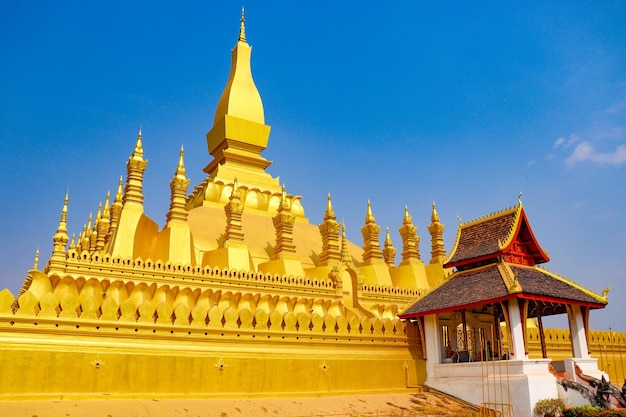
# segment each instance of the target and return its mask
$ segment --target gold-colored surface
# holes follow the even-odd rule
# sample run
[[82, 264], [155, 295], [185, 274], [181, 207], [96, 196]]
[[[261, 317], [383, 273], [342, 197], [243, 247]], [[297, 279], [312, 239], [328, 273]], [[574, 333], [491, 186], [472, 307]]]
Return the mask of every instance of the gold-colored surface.
[[345, 226], [339, 229], [329, 195], [325, 214], [320, 225], [309, 224], [298, 195], [289, 194], [264, 170], [271, 163], [260, 155], [268, 143], [270, 128], [264, 124], [263, 104], [251, 76], [250, 57], [242, 16], [239, 38], [234, 50], [230, 77], [216, 110], [214, 125], [206, 137], [212, 160], [205, 169], [209, 176], [185, 198], [188, 185], [182, 151], [170, 186], [170, 209], [163, 229], [143, 211], [143, 177], [146, 166], [140, 131], [128, 164], [124, 188], [121, 180], [112, 204], [108, 195], [104, 205], [68, 248], [67, 216], [72, 213], [66, 195], [49, 260], [43, 270], [30, 270], [17, 297], [6, 289], [0, 292], [0, 400], [139, 398], [213, 398], [251, 396], [304, 396], [398, 392], [423, 383], [426, 377], [422, 342], [413, 323], [401, 323], [396, 314], [443, 281], [449, 272], [444, 269], [443, 229], [433, 204], [431, 264], [425, 266], [420, 257], [418, 231], [406, 209], [400, 230], [402, 238], [402, 260], [397, 267], [391, 238], [386, 239], [384, 252], [379, 245], [380, 226], [376, 224], [369, 202], [362, 232], [364, 243], [362, 248], [347, 240]]

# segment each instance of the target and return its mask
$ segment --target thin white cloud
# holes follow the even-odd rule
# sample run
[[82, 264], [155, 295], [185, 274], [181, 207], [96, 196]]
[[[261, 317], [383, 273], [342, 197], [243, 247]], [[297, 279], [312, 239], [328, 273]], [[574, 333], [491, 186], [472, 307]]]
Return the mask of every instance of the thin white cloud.
[[555, 142], [553, 146], [553, 149], [555, 149], [564, 144], [565, 143], [565, 139], [563, 137], [559, 137]]
[[604, 152], [597, 152], [588, 141], [584, 141], [576, 146], [572, 154], [566, 159], [566, 163], [570, 166], [572, 166], [576, 163], [589, 162], [599, 165], [606, 166], [604, 165], [615, 166], [626, 163], [626, 145], [618, 145], [615, 151], [603, 153]]
[[564, 137], [560, 137], [555, 141], [553, 145], [553, 149], [555, 149], [561, 147], [568, 147], [575, 143], [579, 142], [580, 140], [579, 136], [576, 134], [571, 134], [566, 140]]

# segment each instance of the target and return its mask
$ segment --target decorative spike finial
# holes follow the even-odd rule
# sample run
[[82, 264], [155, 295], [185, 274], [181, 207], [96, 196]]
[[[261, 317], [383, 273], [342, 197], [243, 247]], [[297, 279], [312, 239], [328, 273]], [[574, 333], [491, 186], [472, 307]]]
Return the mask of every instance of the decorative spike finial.
[[432, 207], [431, 222], [433, 223], [438, 222], [440, 221], [438, 213], [436, 209], [436, 205], [434, 201], [432, 203]]
[[328, 195], [326, 209], [322, 224], [318, 225], [322, 239], [322, 251], [320, 254], [320, 261], [319, 265], [324, 266], [336, 263], [341, 262], [341, 248], [339, 239], [341, 225], [336, 221], [336, 217], [332, 205], [330, 192]]
[[409, 213], [408, 208], [409, 207], [405, 205], [404, 215], [403, 220], [403, 224], [411, 224], [412, 222], [412, 218]]
[[331, 219], [329, 218], [336, 219], [335, 214], [332, 206], [331, 197], [330, 193], [329, 192], [327, 199], [327, 203], [325, 215], [325, 219]]
[[133, 153], [133, 156], [143, 156], [142, 136], [142, 127], [140, 124], [140, 128], [139, 130], [135, 149]]
[[244, 42], [248, 42], [246, 41], [245, 28], [245, 10], [243, 6], [242, 8], [240, 22], [240, 31], [238, 41]]
[[244, 236], [242, 226], [242, 215], [244, 207], [240, 199], [240, 193], [237, 176], [233, 181], [233, 186], [229, 202], [224, 207], [227, 221], [226, 222], [226, 228], [223, 241], [223, 245], [227, 246], [232, 242], [244, 242]]
[[62, 210], [61, 218], [58, 230], [56, 231], [63, 233], [67, 233], [67, 227], [66, 229], [67, 221], [68, 201], [69, 193], [69, 189], [66, 193], [64, 200], [64, 204]]
[[[403, 221], [403, 225], [397, 229], [402, 238], [403, 243], [402, 258], [401, 265], [406, 265], [420, 260], [419, 244], [420, 238], [417, 234], [417, 227], [412, 222], [412, 218], [408, 210], [408, 206], [405, 206]], [[387, 246], [386, 241], [384, 246]], [[395, 249], [394, 251], [394, 257], [395, 255]]]
[[170, 184], [171, 195], [170, 196], [170, 210], [166, 216], [166, 220], [169, 227], [172, 221], [181, 221], [183, 222], [187, 220], [187, 211], [185, 205], [185, 197], [190, 180], [186, 178], [186, 170], [184, 164], [184, 149], [182, 145], [179, 154], [179, 158], [175, 172]]
[[177, 169], [175, 173], [175, 175], [185, 176], [186, 174], [186, 170], [184, 164], [184, 148], [182, 144], [181, 147], [179, 154], [179, 159]]
[[387, 226], [386, 231], [386, 237], [384, 242], [383, 257], [386, 264], [390, 267], [394, 267], [396, 249], [394, 248], [390, 236], [389, 229]]
[[103, 211], [102, 218], [104, 218], [109, 219], [110, 215], [110, 189], [107, 193], [105, 200], [105, 203]]
[[341, 224], [341, 240], [341, 262], [346, 264], [349, 265], [351, 264], [351, 259], [348, 248], [348, 242], [346, 236], [346, 229], [345, 224], [343, 221]]
[[120, 176], [118, 187], [114, 201], [114, 202], [118, 203], [117, 202], [121, 203], [122, 202], [123, 194], [123, 176]]
[[286, 188], [284, 184], [282, 185], [281, 196], [281, 205], [283, 209], [290, 212], [291, 209], [290, 206], [288, 198], [287, 199]]
[[365, 220], [365, 224], [374, 223], [375, 223], [375, 217], [374, 217], [372, 212], [370, 200], [368, 198], [367, 205], [367, 211]]
[[522, 193], [521, 190], [518, 196], [518, 203], [521, 207], [522, 203]]
[[143, 160], [144, 152], [142, 142], [142, 138], [141, 127], [137, 139], [136, 145], [130, 157], [127, 162], [127, 175], [126, 186], [124, 190], [123, 204], [130, 203], [137, 204], [142, 206], [143, 204], [144, 197], [142, 193], [143, 183], [143, 175], [148, 162], [148, 160]]
[[279, 207], [276, 215], [272, 218], [276, 234], [276, 243], [274, 247], [274, 251], [271, 259], [274, 260], [279, 259], [286, 254], [295, 254], [295, 246], [293, 242], [293, 228], [295, 217], [290, 211], [290, 207], [286, 192], [286, 188], [283, 183], [281, 190], [281, 198]]
[[62, 262], [65, 260], [65, 256], [66, 246], [69, 240], [67, 233], [67, 218], [69, 195], [69, 188], [64, 199], [64, 203], [59, 223], [56, 234], [53, 237], [53, 250], [52, 255], [49, 261], [48, 268], [53, 268], [61, 267]]
[[99, 202], [98, 208], [97, 210], [96, 219], [94, 223], [94, 231], [97, 227], [97, 223], [101, 220], [102, 216], [102, 202]]
[[36, 252], [33, 265], [33, 269], [36, 270], [38, 266], [39, 256], [39, 246], [36, 251]]
[[377, 262], [384, 256], [381, 250], [380, 250], [379, 235], [381, 227], [377, 225], [371, 209], [370, 201], [368, 200], [367, 212], [364, 225], [361, 229], [364, 243], [363, 248], [364, 249], [363, 256], [363, 265], [370, 265]]

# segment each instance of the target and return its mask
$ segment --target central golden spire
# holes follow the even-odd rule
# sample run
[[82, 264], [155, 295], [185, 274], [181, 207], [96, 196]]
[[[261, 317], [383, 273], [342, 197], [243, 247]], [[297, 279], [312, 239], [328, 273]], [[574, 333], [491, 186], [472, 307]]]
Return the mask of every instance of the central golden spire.
[[222, 181], [231, 182], [236, 175], [244, 185], [257, 186], [256, 182], [264, 183], [279, 191], [278, 181], [273, 181], [265, 169], [272, 163], [260, 155], [267, 145], [271, 128], [265, 124], [263, 103], [252, 77], [251, 64], [251, 48], [246, 41], [244, 9], [242, 10], [238, 40], [231, 54], [232, 59], [229, 77], [216, 109], [213, 126], [207, 135], [208, 152], [215, 158], [203, 169], [214, 179], [219, 177]]
[[214, 124], [217, 124], [224, 115], [228, 115], [255, 122], [260, 124], [264, 124], [264, 111], [261, 98], [252, 77], [250, 61], [251, 57], [251, 48], [246, 41], [244, 21], [245, 22], [244, 12], [242, 8], [242, 14], [240, 24], [240, 30], [237, 43], [232, 51], [232, 63], [228, 81], [225, 89], [219, 101], [214, 118]]

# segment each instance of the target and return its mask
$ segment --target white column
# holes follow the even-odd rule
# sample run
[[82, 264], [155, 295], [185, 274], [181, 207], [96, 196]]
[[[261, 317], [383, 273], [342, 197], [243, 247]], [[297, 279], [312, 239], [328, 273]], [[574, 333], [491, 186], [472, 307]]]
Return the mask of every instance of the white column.
[[519, 304], [517, 299], [513, 299], [508, 301], [508, 311], [511, 339], [510, 347], [512, 352], [511, 355], [511, 359], [517, 359], [521, 360], [526, 358], [523, 329], [523, 324], [521, 318]]
[[441, 351], [437, 315], [428, 315], [424, 317], [424, 337], [425, 341], [427, 358], [426, 363], [427, 379], [435, 376], [434, 371], [434, 365], [441, 363]]
[[568, 306], [568, 320], [571, 337], [573, 353], [574, 358], [579, 358], [586, 359], [590, 358], [585, 331], [582, 313], [580, 306], [570, 305], [572, 306]]

